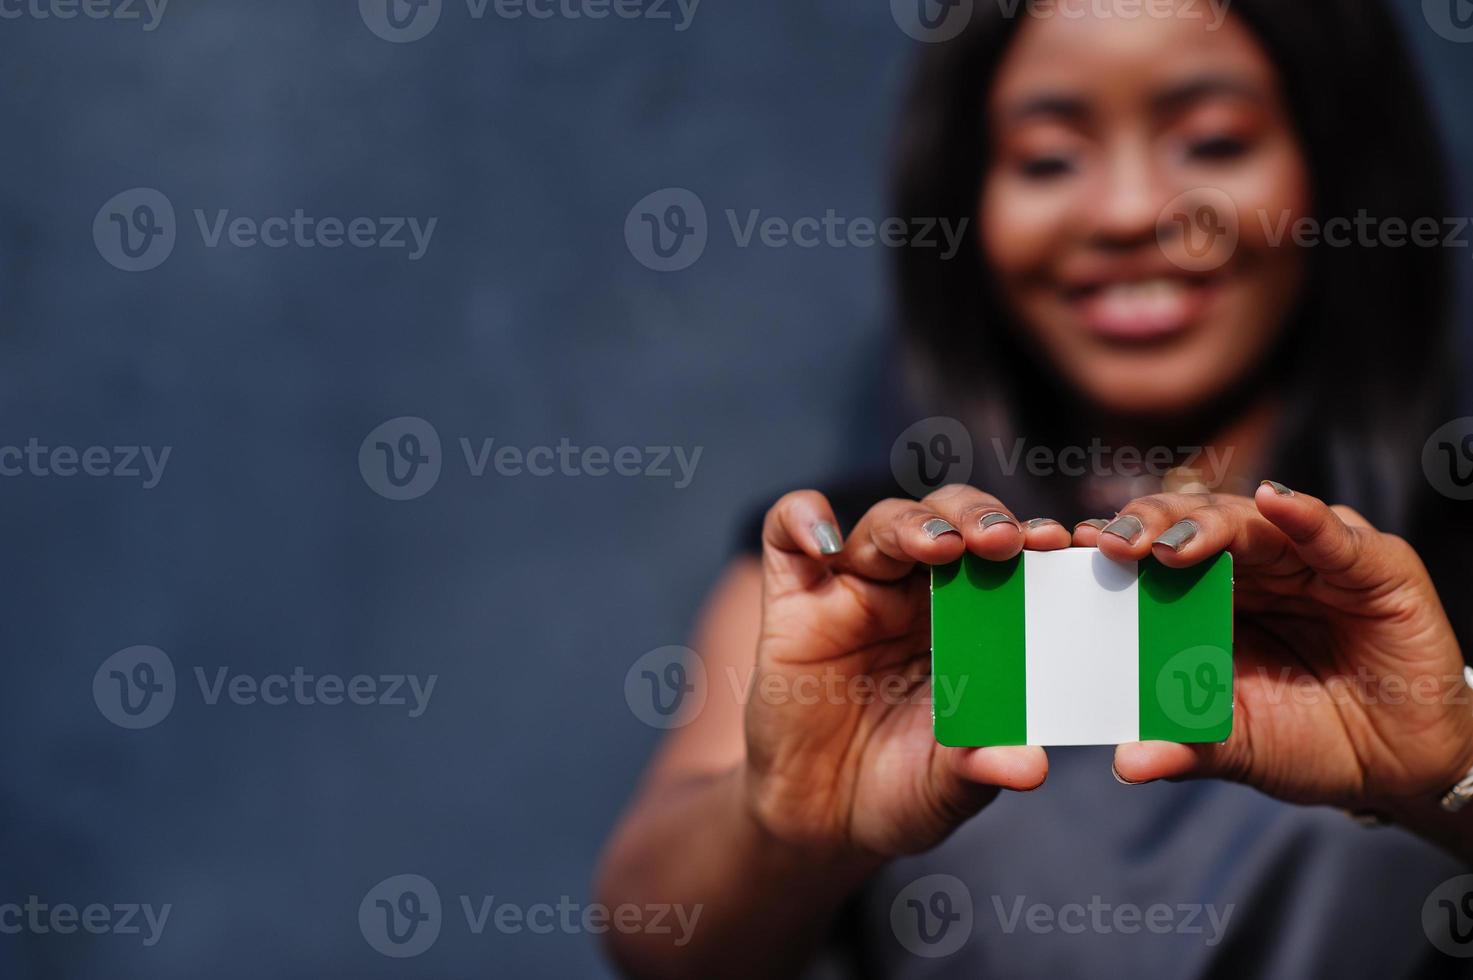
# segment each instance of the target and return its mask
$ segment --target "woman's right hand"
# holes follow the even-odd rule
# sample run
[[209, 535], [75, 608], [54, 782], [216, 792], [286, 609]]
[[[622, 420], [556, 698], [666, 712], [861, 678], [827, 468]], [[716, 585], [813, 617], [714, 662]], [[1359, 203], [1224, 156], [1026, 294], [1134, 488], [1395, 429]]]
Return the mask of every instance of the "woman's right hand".
[[1047, 756], [1037, 747], [953, 748], [941, 746], [933, 737], [931, 707], [929, 566], [951, 563], [968, 551], [994, 561], [1011, 558], [1023, 548], [1050, 550], [1070, 546], [1070, 532], [1052, 521], [1025, 528], [996, 498], [970, 487], [950, 485], [919, 501], [892, 499], [876, 504], [840, 545], [834, 513], [822, 494], [804, 490], [784, 496], [767, 514], [763, 534], [763, 611], [755, 674], [745, 710], [746, 768], [743, 792], [760, 825], [780, 839], [828, 854], [888, 857], [930, 849], [997, 795], [998, 787], [1027, 791], [1041, 785], [1047, 774]]

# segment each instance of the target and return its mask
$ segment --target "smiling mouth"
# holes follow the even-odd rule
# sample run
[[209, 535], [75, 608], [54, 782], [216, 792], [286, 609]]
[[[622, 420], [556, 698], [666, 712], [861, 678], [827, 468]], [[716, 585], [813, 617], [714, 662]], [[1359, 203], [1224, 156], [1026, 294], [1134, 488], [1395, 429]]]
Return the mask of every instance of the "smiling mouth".
[[1085, 285], [1066, 290], [1066, 299], [1089, 332], [1105, 340], [1129, 343], [1158, 342], [1173, 338], [1186, 332], [1200, 319], [1214, 292], [1215, 282], [1208, 278], [1190, 278], [1173, 275], [1130, 281], [1117, 281]]

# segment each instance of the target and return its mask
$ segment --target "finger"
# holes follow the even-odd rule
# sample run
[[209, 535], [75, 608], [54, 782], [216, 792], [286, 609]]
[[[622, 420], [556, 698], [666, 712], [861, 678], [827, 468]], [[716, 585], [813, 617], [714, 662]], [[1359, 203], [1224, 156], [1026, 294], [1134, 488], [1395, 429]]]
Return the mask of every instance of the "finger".
[[1372, 588], [1391, 580], [1397, 571], [1398, 556], [1390, 545], [1395, 539], [1377, 532], [1350, 508], [1332, 508], [1319, 499], [1266, 480], [1255, 494], [1254, 502], [1262, 516], [1286, 535], [1296, 556], [1330, 585], [1354, 589]]
[[762, 536], [765, 579], [769, 586], [781, 591], [804, 588], [828, 574], [827, 565], [843, 548], [843, 539], [831, 506], [822, 494], [810, 489], [787, 493], [771, 507], [765, 516]]
[[1035, 790], [1045, 782], [1048, 772], [1048, 759], [1044, 750], [1036, 746], [999, 746], [993, 747], [948, 750], [946, 757], [951, 771], [957, 779], [965, 783], [1023, 791]]
[[1176, 521], [1149, 541], [1150, 553], [1161, 563], [1170, 567], [1184, 568], [1215, 557], [1225, 551], [1230, 552], [1239, 567], [1291, 572], [1303, 567], [1290, 553], [1286, 536], [1260, 515], [1252, 501], [1242, 497], [1219, 496], [1205, 499], [1195, 508], [1186, 505]]
[[946, 564], [958, 560], [966, 550], [965, 538], [957, 527], [925, 502], [893, 498], [876, 503], [863, 517], [850, 535], [843, 551], [834, 561], [836, 567], [879, 581], [892, 581], [907, 575], [917, 563], [932, 565]]
[[1116, 747], [1112, 770], [1117, 780], [1128, 785], [1136, 785], [1164, 779], [1178, 779], [1196, 774], [1203, 764], [1196, 746], [1158, 741], [1149, 741], [1123, 744]]
[[1241, 740], [1210, 744], [1181, 744], [1162, 741], [1147, 741], [1123, 744], [1116, 747], [1113, 768], [1115, 779], [1130, 786], [1162, 780], [1202, 778], [1238, 778], [1247, 771], [1244, 763], [1245, 741]]
[[1096, 545], [1107, 557], [1117, 561], [1139, 560], [1150, 553], [1152, 542], [1189, 513], [1203, 506], [1209, 499], [1208, 495], [1186, 494], [1157, 494], [1132, 500], [1120, 513], [1100, 530]]
[[1015, 515], [994, 496], [969, 485], [951, 485], [937, 490], [919, 502], [922, 506], [929, 507], [959, 530], [969, 551], [981, 557], [993, 560], [1005, 560], [1017, 554], [1024, 546], [1025, 532]]
[[1063, 550], [1071, 546], [1073, 536], [1061, 523], [1051, 518], [1035, 518], [1024, 522], [1024, 546], [1026, 550], [1041, 551]]
[[1074, 547], [1097, 547], [1100, 533], [1111, 521], [1107, 518], [1092, 518], [1081, 522], [1072, 529], [1072, 543]]

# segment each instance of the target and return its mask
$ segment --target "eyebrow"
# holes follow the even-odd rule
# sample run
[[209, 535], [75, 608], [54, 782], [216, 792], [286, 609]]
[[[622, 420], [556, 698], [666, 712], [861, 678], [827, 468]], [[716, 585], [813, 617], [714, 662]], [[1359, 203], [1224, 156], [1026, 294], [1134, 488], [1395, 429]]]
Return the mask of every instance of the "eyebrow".
[[1266, 94], [1257, 86], [1249, 82], [1235, 77], [1220, 75], [1208, 75], [1191, 79], [1176, 85], [1157, 95], [1152, 100], [1153, 109], [1162, 115], [1176, 112], [1208, 99], [1223, 97], [1237, 98], [1254, 103], [1264, 103], [1267, 99]]
[[1048, 93], [1035, 96], [1025, 99], [1012, 106], [1008, 107], [1004, 114], [1008, 121], [1017, 123], [1036, 118], [1054, 118], [1072, 122], [1082, 121], [1090, 114], [1085, 100], [1072, 96]]
[[[1152, 111], [1160, 115], [1169, 115], [1211, 98], [1227, 97], [1262, 103], [1266, 101], [1266, 95], [1259, 87], [1247, 81], [1226, 75], [1204, 75], [1175, 84], [1151, 98]], [[1022, 99], [1004, 110], [1003, 115], [1009, 123], [1020, 123], [1036, 119], [1054, 119], [1071, 123], [1084, 122], [1092, 113], [1086, 98], [1060, 93], [1043, 93]]]

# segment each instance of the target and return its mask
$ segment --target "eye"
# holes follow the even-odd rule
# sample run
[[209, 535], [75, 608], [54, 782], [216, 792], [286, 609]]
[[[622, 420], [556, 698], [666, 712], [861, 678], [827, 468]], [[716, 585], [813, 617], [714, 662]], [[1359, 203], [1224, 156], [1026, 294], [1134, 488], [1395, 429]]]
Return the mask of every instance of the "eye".
[[1032, 180], [1046, 180], [1065, 175], [1072, 172], [1074, 168], [1073, 161], [1066, 157], [1060, 156], [1034, 157], [1023, 161], [1019, 165], [1019, 172], [1026, 178]]
[[1249, 148], [1247, 142], [1234, 137], [1221, 136], [1194, 141], [1188, 146], [1188, 154], [1192, 159], [1210, 162], [1226, 161], [1236, 159], [1246, 154]]

